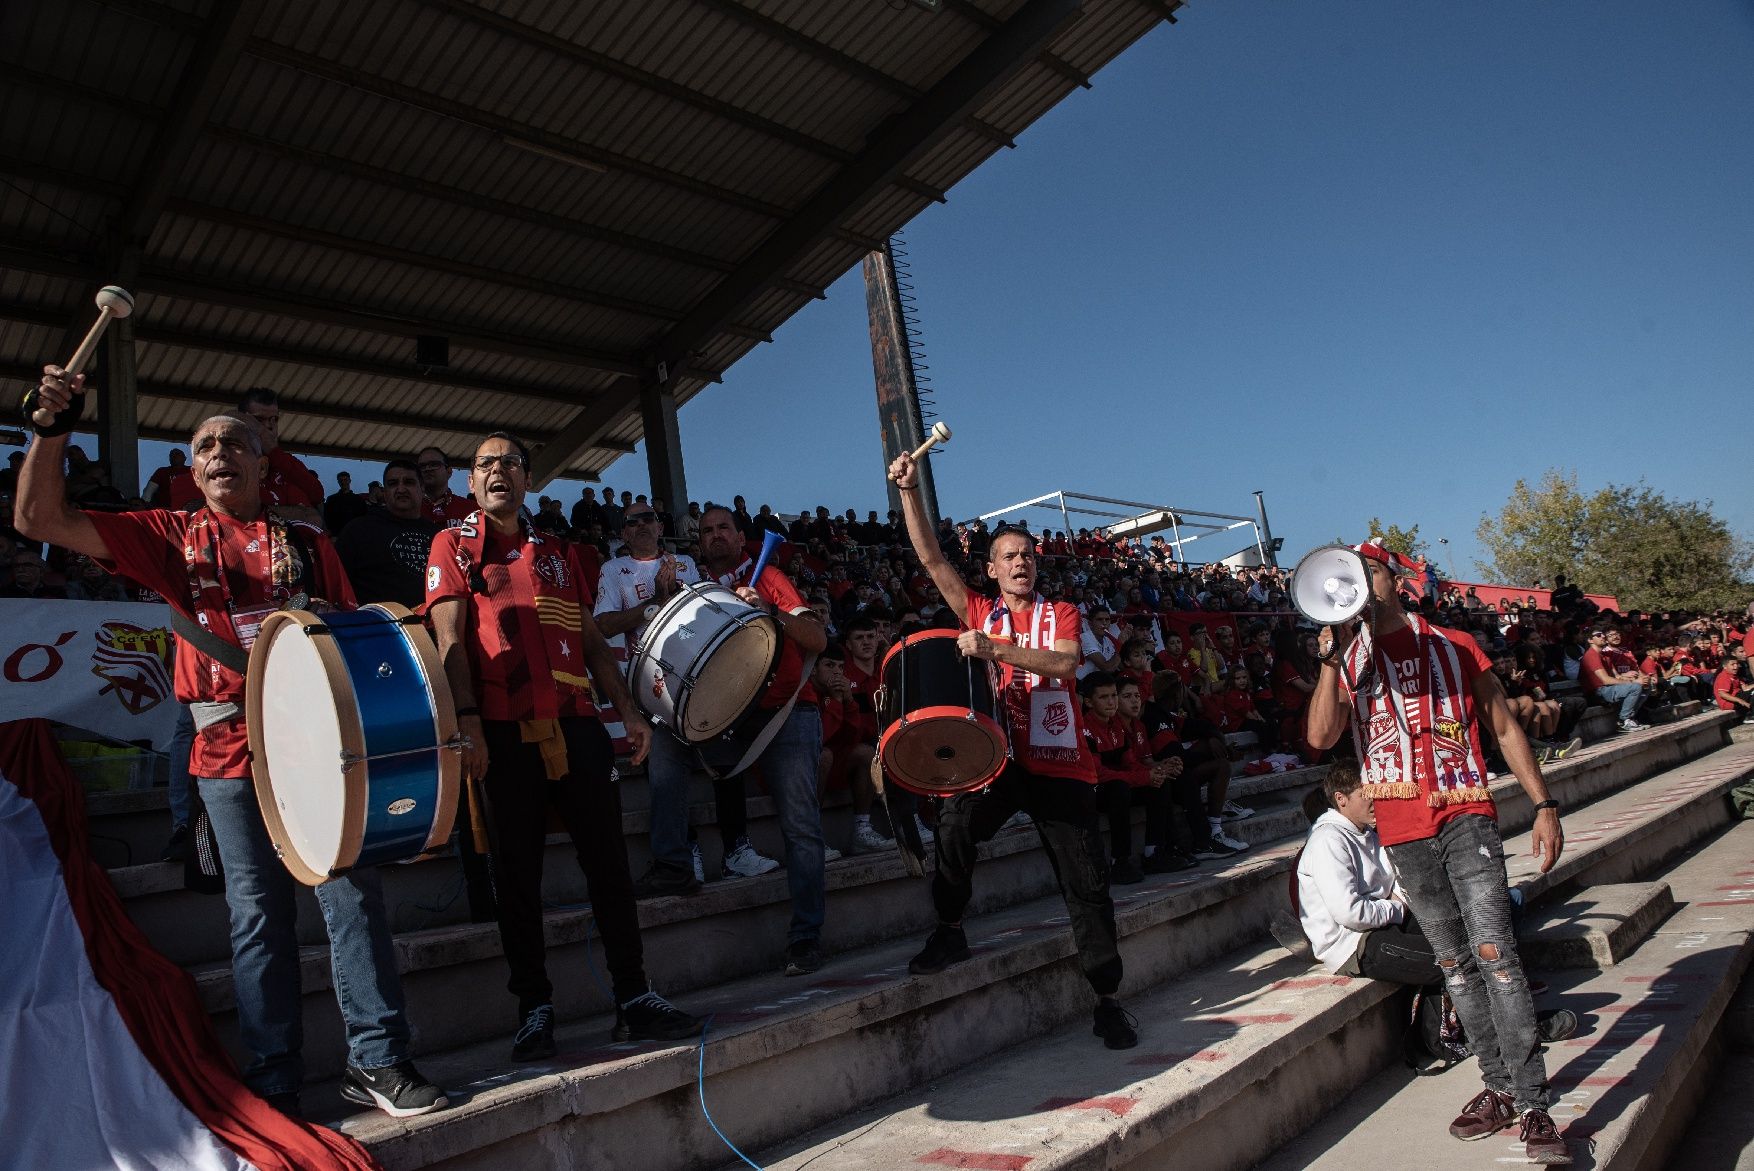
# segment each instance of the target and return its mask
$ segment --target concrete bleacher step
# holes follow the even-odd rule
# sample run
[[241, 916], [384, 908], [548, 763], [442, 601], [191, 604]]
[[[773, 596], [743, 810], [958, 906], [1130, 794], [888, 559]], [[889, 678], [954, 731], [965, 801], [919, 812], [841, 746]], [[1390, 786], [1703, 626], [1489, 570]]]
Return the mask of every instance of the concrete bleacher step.
[[[706, 1087], [716, 1112], [738, 1119], [740, 1144], [767, 1144], [993, 1053], [1020, 1045], [1076, 1018], [1088, 1030], [1089, 994], [1072, 961], [1072, 946], [1056, 893], [969, 922], [977, 957], [933, 979], [911, 979], [904, 969], [925, 931], [835, 956], [819, 976], [791, 982], [764, 973], [677, 998], [690, 1011], [719, 1013], [707, 1059]], [[570, 1166], [558, 1152], [591, 1152], [591, 1167], [695, 1167], [723, 1161], [722, 1149], [693, 1104], [694, 1050], [604, 1046], [609, 1021], [601, 1016], [563, 1027], [563, 1058], [538, 1068], [507, 1068], [510, 999], [485, 986], [470, 1003], [487, 1040], [433, 1055], [422, 1041], [422, 1067], [459, 1091], [462, 1104], [439, 1115], [398, 1124], [378, 1116], [353, 1117], [345, 1124], [393, 1167], [423, 1166], [454, 1158], [459, 1166]], [[1115, 892], [1130, 990], [1154, 985], [1261, 938], [1271, 909], [1283, 904], [1286, 872], [1301, 837], [1301, 824], [1282, 841], [1216, 870], [1161, 877]], [[1595, 824], [1587, 809], [1574, 816], [1579, 833], [1601, 829], [1570, 863], [1579, 875], [1607, 862], [1606, 855], [1642, 856], [1632, 846], [1644, 835], [1669, 831], [1675, 810], [1647, 809], [1628, 821], [1616, 805]], [[1580, 803], [1612, 773], [1625, 784], [1639, 778], [1639, 754], [1663, 756], [1687, 736], [1685, 730], [1653, 734], [1641, 748], [1587, 755], [1552, 779], [1561, 800]], [[1678, 826], [1695, 826], [1687, 811], [1722, 795], [1705, 781], [1669, 774], [1660, 783], [1680, 809]], [[1529, 813], [1506, 801], [1507, 824], [1527, 823]], [[1645, 785], [1622, 796], [1648, 802], [1657, 786]], [[924, 902], [917, 886], [902, 897]], [[1740, 766], [1754, 773], [1754, 752]]]
[[[921, 1164], [1049, 1169], [1121, 1166], [1247, 1168], [1319, 1118], [1345, 1094], [1397, 1057], [1401, 1027], [1389, 985], [1331, 975], [1272, 946], [1246, 945], [1183, 979], [1139, 996], [1130, 1005], [1141, 1019], [1140, 1049], [1117, 1056], [1096, 1048], [1082, 1019], [928, 1087], [835, 1121], [820, 1131], [765, 1153], [760, 1161], [772, 1171], [825, 1165], [850, 1171]], [[1728, 816], [1722, 792], [1754, 771], [1754, 750], [1724, 750], [1569, 814], [1583, 843], [1569, 850], [1551, 875], [1533, 879], [1526, 832], [1506, 839], [1512, 877], [1537, 897], [1594, 873], [1618, 871], [1630, 857], [1654, 868], [1676, 847], [1679, 827], [1699, 838], [1721, 826]], [[1380, 1160], [1356, 1166], [1396, 1167], [1410, 1164]], [[1570, 879], [1550, 878], [1569, 862]], [[1657, 849], [1643, 844], [1647, 838], [1671, 844]]]
[[[1665, 1165], [1695, 1171], [1705, 1163], [1670, 1155], [1715, 1077], [1725, 1011], [1754, 958], [1754, 825], [1740, 822], [1663, 876], [1681, 907], [1635, 953], [1609, 969], [1554, 974], [1544, 1005], [1571, 1007], [1583, 1020], [1578, 1035], [1547, 1048], [1548, 1077], [1556, 1095], [1551, 1114], [1571, 1147], [1576, 1166], [1621, 1171], [1655, 1171]], [[1460, 1171], [1522, 1161], [1515, 1129], [1476, 1143], [1457, 1143], [1442, 1131], [1446, 1123], [1479, 1088], [1477, 1066], [1466, 1062], [1439, 1076], [1415, 1079], [1399, 1068], [1385, 1072], [1262, 1165], [1263, 1171], [1352, 1171], [1360, 1167], [1393, 1166], [1413, 1134], [1436, 1162]], [[1723, 1116], [1698, 1116], [1710, 1132], [1748, 1120], [1745, 1097]]]
[[1526, 964], [1541, 969], [1610, 967], [1632, 953], [1676, 907], [1672, 892], [1665, 882], [1610, 884], [1591, 887], [1562, 902], [1531, 913], [1518, 928], [1519, 948]]

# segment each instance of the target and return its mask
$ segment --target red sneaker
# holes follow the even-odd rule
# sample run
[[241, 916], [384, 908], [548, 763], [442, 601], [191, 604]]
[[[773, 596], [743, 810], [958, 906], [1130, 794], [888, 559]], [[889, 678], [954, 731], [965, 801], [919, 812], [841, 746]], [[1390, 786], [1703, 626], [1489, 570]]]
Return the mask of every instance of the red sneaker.
[[1533, 1107], [1523, 1113], [1520, 1138], [1525, 1144], [1526, 1159], [1531, 1163], [1543, 1165], [1569, 1165], [1573, 1161], [1566, 1143], [1546, 1110]]
[[1488, 1137], [1514, 1124], [1518, 1120], [1512, 1095], [1485, 1088], [1468, 1103], [1449, 1127], [1451, 1135], [1466, 1142]]

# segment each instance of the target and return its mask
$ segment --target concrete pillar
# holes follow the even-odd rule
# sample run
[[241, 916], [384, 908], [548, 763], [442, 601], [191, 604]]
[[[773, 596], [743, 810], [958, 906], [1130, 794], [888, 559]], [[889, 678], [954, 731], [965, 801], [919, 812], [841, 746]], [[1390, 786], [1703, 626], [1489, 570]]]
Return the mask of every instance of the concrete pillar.
[[1258, 490], [1253, 492], [1256, 501], [1258, 521], [1257, 528], [1257, 541], [1261, 544], [1263, 564], [1277, 568], [1277, 558], [1272, 535], [1265, 508], [1263, 492]]
[[688, 500], [675, 397], [667, 384], [647, 384], [641, 390], [641, 405], [644, 439], [652, 495], [661, 498], [670, 514], [678, 517], [685, 514]]
[[124, 318], [109, 325], [103, 344], [106, 377], [99, 395], [98, 411], [99, 459], [108, 464], [113, 486], [127, 499], [140, 493], [138, 401], [135, 352], [131, 318]]

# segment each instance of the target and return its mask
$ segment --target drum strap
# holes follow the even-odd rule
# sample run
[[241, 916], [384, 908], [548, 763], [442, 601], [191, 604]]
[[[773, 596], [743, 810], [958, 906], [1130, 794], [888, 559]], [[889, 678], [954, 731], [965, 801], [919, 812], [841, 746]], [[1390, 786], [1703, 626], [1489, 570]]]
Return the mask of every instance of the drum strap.
[[816, 660], [815, 654], [806, 657], [801, 670], [799, 683], [787, 701], [764, 726], [736, 765], [722, 773], [710, 764], [696, 745], [695, 751], [703, 769], [714, 779], [723, 779], [740, 774], [757, 761], [765, 749], [781, 729], [792, 712], [805, 683], [810, 680]]

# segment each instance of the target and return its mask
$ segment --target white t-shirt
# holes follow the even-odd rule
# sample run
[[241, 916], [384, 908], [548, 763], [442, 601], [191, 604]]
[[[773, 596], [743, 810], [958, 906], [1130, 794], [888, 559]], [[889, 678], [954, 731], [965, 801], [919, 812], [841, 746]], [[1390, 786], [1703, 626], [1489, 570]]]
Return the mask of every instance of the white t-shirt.
[[[629, 555], [613, 558], [602, 566], [594, 612], [598, 615], [646, 604], [654, 599], [656, 579], [665, 555], [661, 553], [649, 560], [642, 560]], [[677, 566], [676, 580], [682, 584], [698, 582], [702, 579], [694, 560], [686, 555], [675, 555]], [[608, 639], [609, 645], [617, 650], [619, 658], [624, 657], [628, 647], [626, 635], [617, 635]]]
[[1099, 655], [1105, 659], [1110, 658], [1116, 653], [1118, 646], [1117, 640], [1110, 634], [1096, 636], [1087, 624], [1083, 630], [1081, 641], [1083, 660], [1077, 671], [1077, 678], [1081, 679], [1092, 673], [1103, 668], [1093, 661], [1093, 655]]

